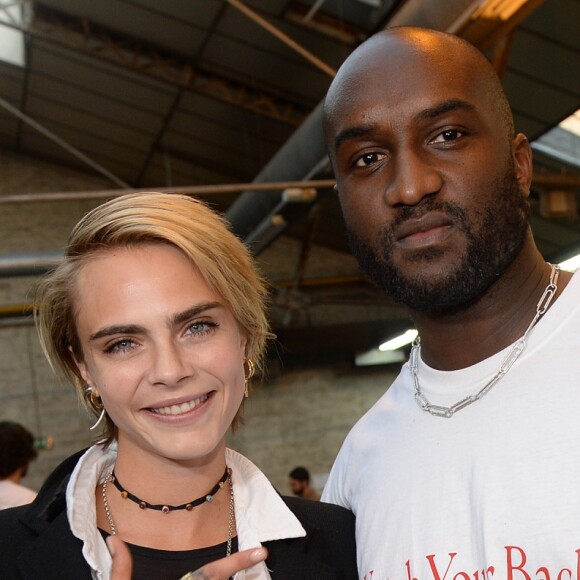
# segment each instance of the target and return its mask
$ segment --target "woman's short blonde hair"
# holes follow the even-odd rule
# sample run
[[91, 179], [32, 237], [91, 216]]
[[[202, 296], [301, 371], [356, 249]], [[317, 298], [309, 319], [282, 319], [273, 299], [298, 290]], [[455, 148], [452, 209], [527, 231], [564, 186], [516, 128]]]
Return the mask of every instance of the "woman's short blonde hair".
[[[63, 262], [53, 271], [42, 278], [37, 285], [35, 297], [35, 320], [42, 348], [53, 370], [62, 372], [75, 386], [81, 399], [87, 408], [98, 414], [86, 394], [87, 385], [82, 378], [75, 361], [84, 359], [76, 328], [76, 318], [81, 305], [75, 303], [76, 277], [81, 267], [97, 253], [120, 246], [127, 247], [149, 243], [169, 244], [181, 250], [192, 262], [211, 289], [220, 295], [230, 309], [247, 341], [246, 356], [252, 360], [257, 370], [261, 372], [267, 340], [271, 337], [266, 312], [267, 289], [246, 246], [231, 232], [226, 221], [203, 202], [183, 195], [148, 192], [125, 195], [106, 202], [86, 214], [75, 227], [70, 235]], [[109, 416], [101, 442], [109, 443], [116, 437], [116, 429]], [[237, 416], [233, 426], [240, 420]]]

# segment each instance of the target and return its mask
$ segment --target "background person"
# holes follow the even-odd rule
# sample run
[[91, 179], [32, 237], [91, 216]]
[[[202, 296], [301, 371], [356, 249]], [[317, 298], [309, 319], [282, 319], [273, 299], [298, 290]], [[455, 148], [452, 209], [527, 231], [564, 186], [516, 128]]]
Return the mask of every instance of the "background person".
[[[39, 284], [36, 300], [36, 320], [42, 346], [53, 367], [61, 369], [93, 413], [104, 430], [97, 444], [65, 460], [50, 476], [32, 505], [5, 511], [0, 515], [0, 567], [3, 577], [57, 579], [110, 578], [112, 561], [104, 539], [112, 534], [127, 543], [132, 556], [133, 577], [141, 580], [177, 577], [240, 550], [268, 547], [268, 559], [240, 576], [249, 580], [305, 578], [356, 578], [353, 515], [343, 508], [281, 497], [261, 472], [248, 459], [225, 446], [229, 426], [235, 426], [255, 368], [260, 370], [269, 333], [264, 306], [266, 290], [245, 247], [226, 227], [221, 218], [202, 203], [184, 196], [144, 193], [117, 198], [91, 211], [74, 227], [63, 263]], [[248, 562], [242, 553], [234, 561]]]
[[292, 493], [297, 496], [305, 499], [316, 500], [320, 500], [320, 495], [310, 484], [310, 472], [305, 468], [300, 466], [293, 469], [289, 474], [289, 482]]
[[0, 509], [4, 509], [30, 503], [36, 496], [36, 492], [21, 484], [21, 480], [26, 476], [30, 464], [37, 456], [37, 451], [34, 446], [34, 435], [23, 426], [17, 423], [3, 420], [0, 424]]
[[471, 44], [446, 34], [417, 28], [394, 28], [371, 37], [348, 57], [330, 87], [325, 104], [325, 133], [351, 247], [361, 266], [390, 297], [406, 306], [420, 334], [409, 360], [392, 386], [350, 432], [334, 465], [321, 499], [351, 508], [356, 516], [359, 577], [388, 578], [529, 578], [573, 575], [580, 551], [580, 495], [578, 491], [580, 443], [580, 357], [580, 278], [546, 263], [535, 245], [529, 225], [529, 200], [532, 171], [531, 148], [525, 136], [515, 132], [511, 113], [500, 82], [490, 64]]

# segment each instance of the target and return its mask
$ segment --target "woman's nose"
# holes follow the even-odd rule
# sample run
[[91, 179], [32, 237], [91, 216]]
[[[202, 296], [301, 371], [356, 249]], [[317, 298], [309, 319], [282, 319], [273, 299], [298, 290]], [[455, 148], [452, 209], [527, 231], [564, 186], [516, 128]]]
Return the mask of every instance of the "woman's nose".
[[168, 386], [172, 386], [177, 384], [183, 379], [193, 374], [194, 368], [185, 351], [172, 341], [169, 341], [162, 345], [157, 345], [152, 362], [151, 371], [151, 379], [152, 383]]

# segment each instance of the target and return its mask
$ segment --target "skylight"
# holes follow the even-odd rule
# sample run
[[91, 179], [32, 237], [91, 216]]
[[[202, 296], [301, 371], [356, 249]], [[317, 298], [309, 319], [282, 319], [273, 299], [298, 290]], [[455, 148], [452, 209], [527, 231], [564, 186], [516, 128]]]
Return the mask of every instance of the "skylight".
[[24, 34], [19, 28], [24, 26], [23, 5], [13, 0], [0, 0], [0, 60], [7, 62], [14, 65], [24, 67], [25, 61]]
[[566, 163], [580, 168], [580, 110], [578, 110], [558, 125], [543, 135], [532, 143], [532, 148]]

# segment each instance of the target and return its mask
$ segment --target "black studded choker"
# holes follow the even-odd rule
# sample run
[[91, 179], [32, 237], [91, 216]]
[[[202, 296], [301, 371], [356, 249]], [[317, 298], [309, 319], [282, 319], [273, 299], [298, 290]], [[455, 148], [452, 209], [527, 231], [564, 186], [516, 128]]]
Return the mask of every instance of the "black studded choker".
[[168, 513], [171, 511], [184, 510], [191, 511], [195, 507], [200, 505], [206, 502], [211, 503], [216, 493], [222, 488], [230, 473], [230, 470], [227, 466], [223, 475], [213, 488], [207, 494], [189, 502], [179, 505], [151, 504], [142, 500], [125, 489], [121, 484], [113, 471], [111, 472], [110, 479], [116, 488], [120, 491], [122, 498], [128, 499], [137, 504], [142, 510], [151, 509]]

